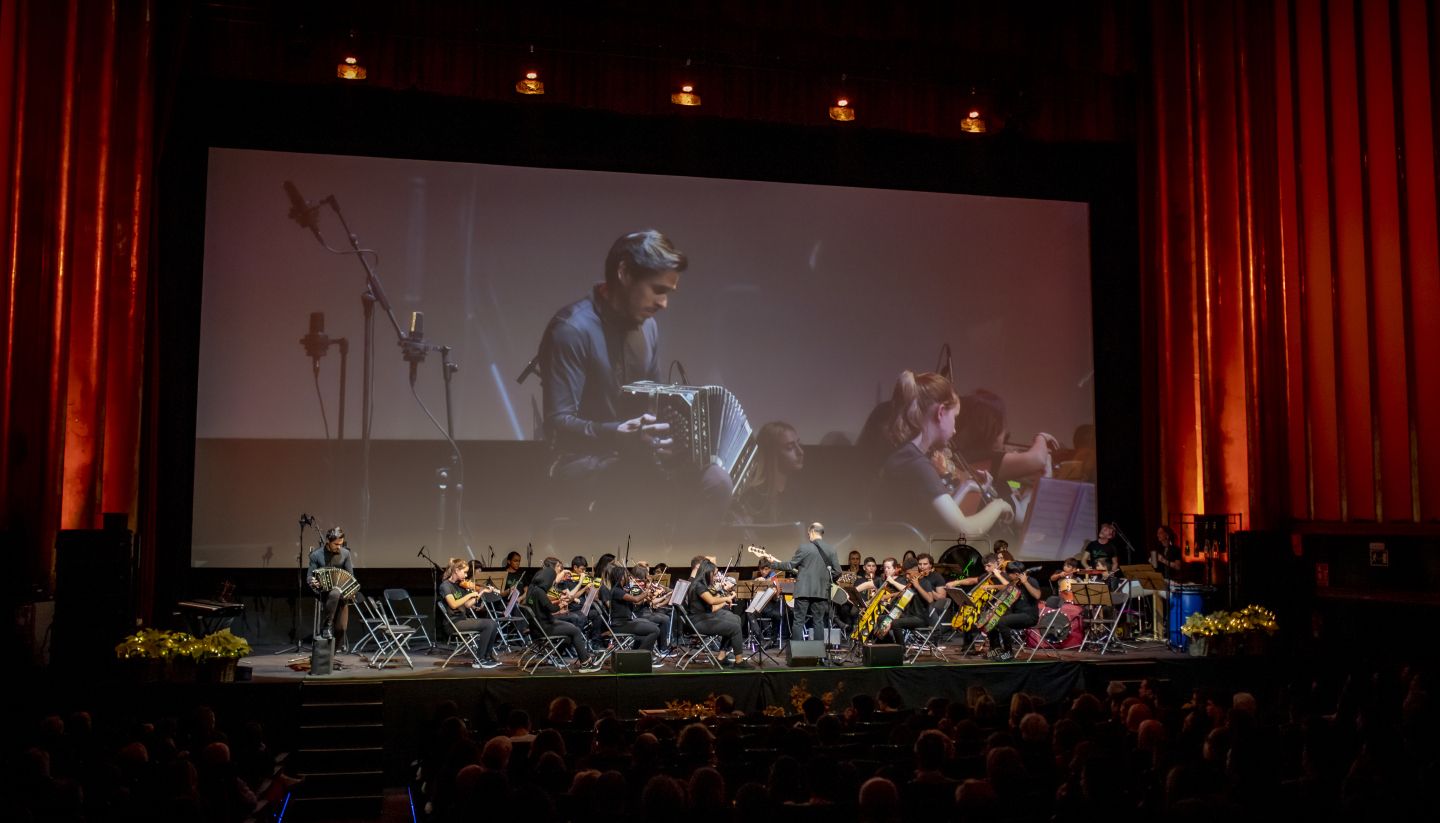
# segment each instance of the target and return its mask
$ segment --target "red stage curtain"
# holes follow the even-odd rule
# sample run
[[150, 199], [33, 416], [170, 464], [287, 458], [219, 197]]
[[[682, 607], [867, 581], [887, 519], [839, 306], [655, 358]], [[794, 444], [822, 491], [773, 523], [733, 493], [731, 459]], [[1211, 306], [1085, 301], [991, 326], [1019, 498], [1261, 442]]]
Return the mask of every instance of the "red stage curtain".
[[1298, 523], [1435, 521], [1440, 518], [1440, 368], [1440, 284], [1434, 143], [1436, 8], [1420, 0], [1372, 3], [1353, 0], [1224, 1], [1156, 4], [1153, 20], [1153, 87], [1142, 155], [1150, 224], [1144, 227], [1144, 284], [1159, 421], [1157, 460], [1162, 518], [1185, 512], [1242, 513], [1248, 528]]
[[0, 209], [4, 273], [0, 296], [4, 324], [0, 349], [0, 525], [23, 551], [32, 583], [48, 584], [53, 563], [52, 548], [56, 529], [99, 527], [101, 512], [136, 513], [147, 292], [146, 251], [149, 228], [149, 177], [152, 149], [151, 4], [143, 0], [94, 3], [75, 0], [0, 0], [0, 173], [5, 197]]

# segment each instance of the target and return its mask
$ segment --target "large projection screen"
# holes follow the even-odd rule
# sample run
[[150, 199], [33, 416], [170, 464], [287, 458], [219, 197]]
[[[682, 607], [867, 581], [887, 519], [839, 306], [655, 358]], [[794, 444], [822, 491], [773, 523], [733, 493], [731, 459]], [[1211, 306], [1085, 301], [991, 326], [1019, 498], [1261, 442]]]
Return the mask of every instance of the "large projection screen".
[[[689, 265], [657, 320], [660, 379], [725, 387], [741, 403], [751, 426], [782, 419], [811, 451], [795, 485], [808, 489], [815, 514], [832, 518], [835, 539], [865, 521], [873, 462], [848, 458], [872, 409], [889, 396], [900, 370], [933, 371], [941, 345], [950, 344], [956, 388], [962, 396], [983, 388], [1003, 399], [1010, 440], [1026, 446], [1037, 432], [1050, 432], [1069, 450], [1079, 429], [1093, 423], [1089, 214], [1085, 203], [879, 189], [214, 148], [209, 156], [197, 410], [193, 564], [287, 567], [318, 535], [297, 528], [301, 512], [346, 529], [362, 566], [411, 566], [422, 544], [436, 557], [531, 546], [535, 556], [596, 555], [634, 538], [649, 560], [687, 561], [702, 531], [636, 521], [622, 528], [551, 492], [553, 454], [538, 431], [542, 381], [516, 382], [554, 313], [588, 295], [603, 278], [604, 255], [618, 236], [641, 229], [659, 229], [688, 255]], [[361, 449], [365, 270], [356, 254], [332, 254], [288, 216], [287, 179], [313, 202], [332, 195], [375, 271], [402, 327], [422, 311], [426, 339], [451, 348], [451, 421], [464, 466], [452, 465], [449, 446], [410, 390], [410, 372], [385, 311], [375, 308], [372, 439], [367, 474]], [[347, 340], [344, 440], [337, 443], [341, 354], [337, 345], [315, 364], [300, 343], [313, 312], [323, 312], [326, 335]], [[448, 417], [438, 351], [418, 366], [415, 391], [442, 427]], [[1046, 534], [1044, 557], [1072, 553], [1094, 525], [1092, 484], [1087, 512], [1072, 498], [1065, 538]], [[348, 251], [351, 243], [333, 209], [318, 210], [319, 229], [330, 246]]]

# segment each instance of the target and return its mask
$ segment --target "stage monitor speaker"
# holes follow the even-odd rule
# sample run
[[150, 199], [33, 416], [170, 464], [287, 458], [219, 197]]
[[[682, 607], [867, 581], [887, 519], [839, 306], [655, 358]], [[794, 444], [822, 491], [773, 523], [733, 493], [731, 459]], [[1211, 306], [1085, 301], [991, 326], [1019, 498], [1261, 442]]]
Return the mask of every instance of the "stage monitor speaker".
[[819, 666], [826, 656], [826, 650], [824, 642], [819, 640], [792, 640], [787, 649], [786, 656], [787, 664], [791, 666]]
[[903, 666], [904, 654], [904, 646], [897, 644], [877, 644], [864, 647], [863, 662], [864, 666]]
[[326, 639], [315, 637], [311, 659], [310, 676], [326, 676], [332, 674], [334, 670], [334, 638]]
[[616, 651], [611, 660], [611, 670], [616, 673], [630, 674], [651, 673], [652, 654], [648, 651], [640, 650]]

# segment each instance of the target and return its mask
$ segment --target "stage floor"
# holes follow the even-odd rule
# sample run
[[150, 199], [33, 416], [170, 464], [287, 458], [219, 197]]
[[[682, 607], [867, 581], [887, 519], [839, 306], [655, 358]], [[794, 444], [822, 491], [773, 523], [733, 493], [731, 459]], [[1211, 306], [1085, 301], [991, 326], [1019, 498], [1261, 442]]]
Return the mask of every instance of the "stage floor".
[[[510, 677], [591, 678], [616, 676], [608, 670], [585, 674], [543, 666], [533, 675], [522, 672], [516, 666], [517, 653], [499, 655], [503, 665], [493, 669], [473, 669], [468, 658], [457, 655], [447, 667], [443, 665], [450, 653], [448, 649], [419, 649], [410, 651], [413, 669], [398, 655], [383, 670], [370, 667], [367, 657], [351, 653], [336, 653], [336, 671], [324, 677], [309, 675], [310, 650], [298, 654], [293, 646], [283, 649], [257, 647], [251, 656], [241, 661], [241, 665], [250, 667], [252, 681], [269, 683], [362, 680], [394, 681], [421, 678], [505, 678]], [[1000, 668], [1040, 664], [1115, 663], [1146, 664], [1155, 662], [1189, 660], [1187, 653], [1170, 649], [1162, 642], [1145, 640], [1120, 650], [1113, 648], [1104, 655], [1094, 652], [1039, 650], [1031, 661], [1027, 649], [1015, 660], [996, 663], [982, 655], [962, 655], [959, 646], [940, 645], [947, 661], [927, 654], [901, 668]], [[786, 666], [783, 650], [767, 650], [765, 660], [756, 662], [756, 669], [716, 670], [703, 658], [682, 671], [675, 668], [676, 658], [667, 659], [663, 668], [651, 670], [650, 675], [738, 675], [758, 673], [758, 669], [786, 671], [866, 669], [858, 660], [834, 658], [836, 662], [822, 666]]]

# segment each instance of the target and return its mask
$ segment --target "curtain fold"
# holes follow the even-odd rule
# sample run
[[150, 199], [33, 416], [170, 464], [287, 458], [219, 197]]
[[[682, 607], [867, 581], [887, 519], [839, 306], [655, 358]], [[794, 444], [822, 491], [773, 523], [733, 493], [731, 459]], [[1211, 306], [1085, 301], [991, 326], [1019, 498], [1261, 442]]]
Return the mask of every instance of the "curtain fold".
[[152, 135], [151, 4], [143, 0], [97, 3], [0, 0], [0, 151], [4, 159], [4, 280], [0, 298], [5, 317], [0, 372], [0, 525], [24, 551], [32, 584], [50, 584], [56, 530], [99, 527], [102, 512], [125, 512], [135, 524], [142, 389]]
[[1440, 359], [1440, 328], [1427, 320], [1440, 306], [1440, 275], [1437, 271], [1433, 55], [1434, 6], [1422, 0], [1271, 0], [1264, 2], [1227, 1], [1156, 4], [1153, 19], [1153, 72], [1143, 174], [1155, 226], [1144, 249], [1158, 353], [1153, 372], [1159, 403], [1162, 521], [1187, 513], [1241, 513], [1247, 527], [1269, 528], [1299, 522], [1434, 522], [1440, 514]]

